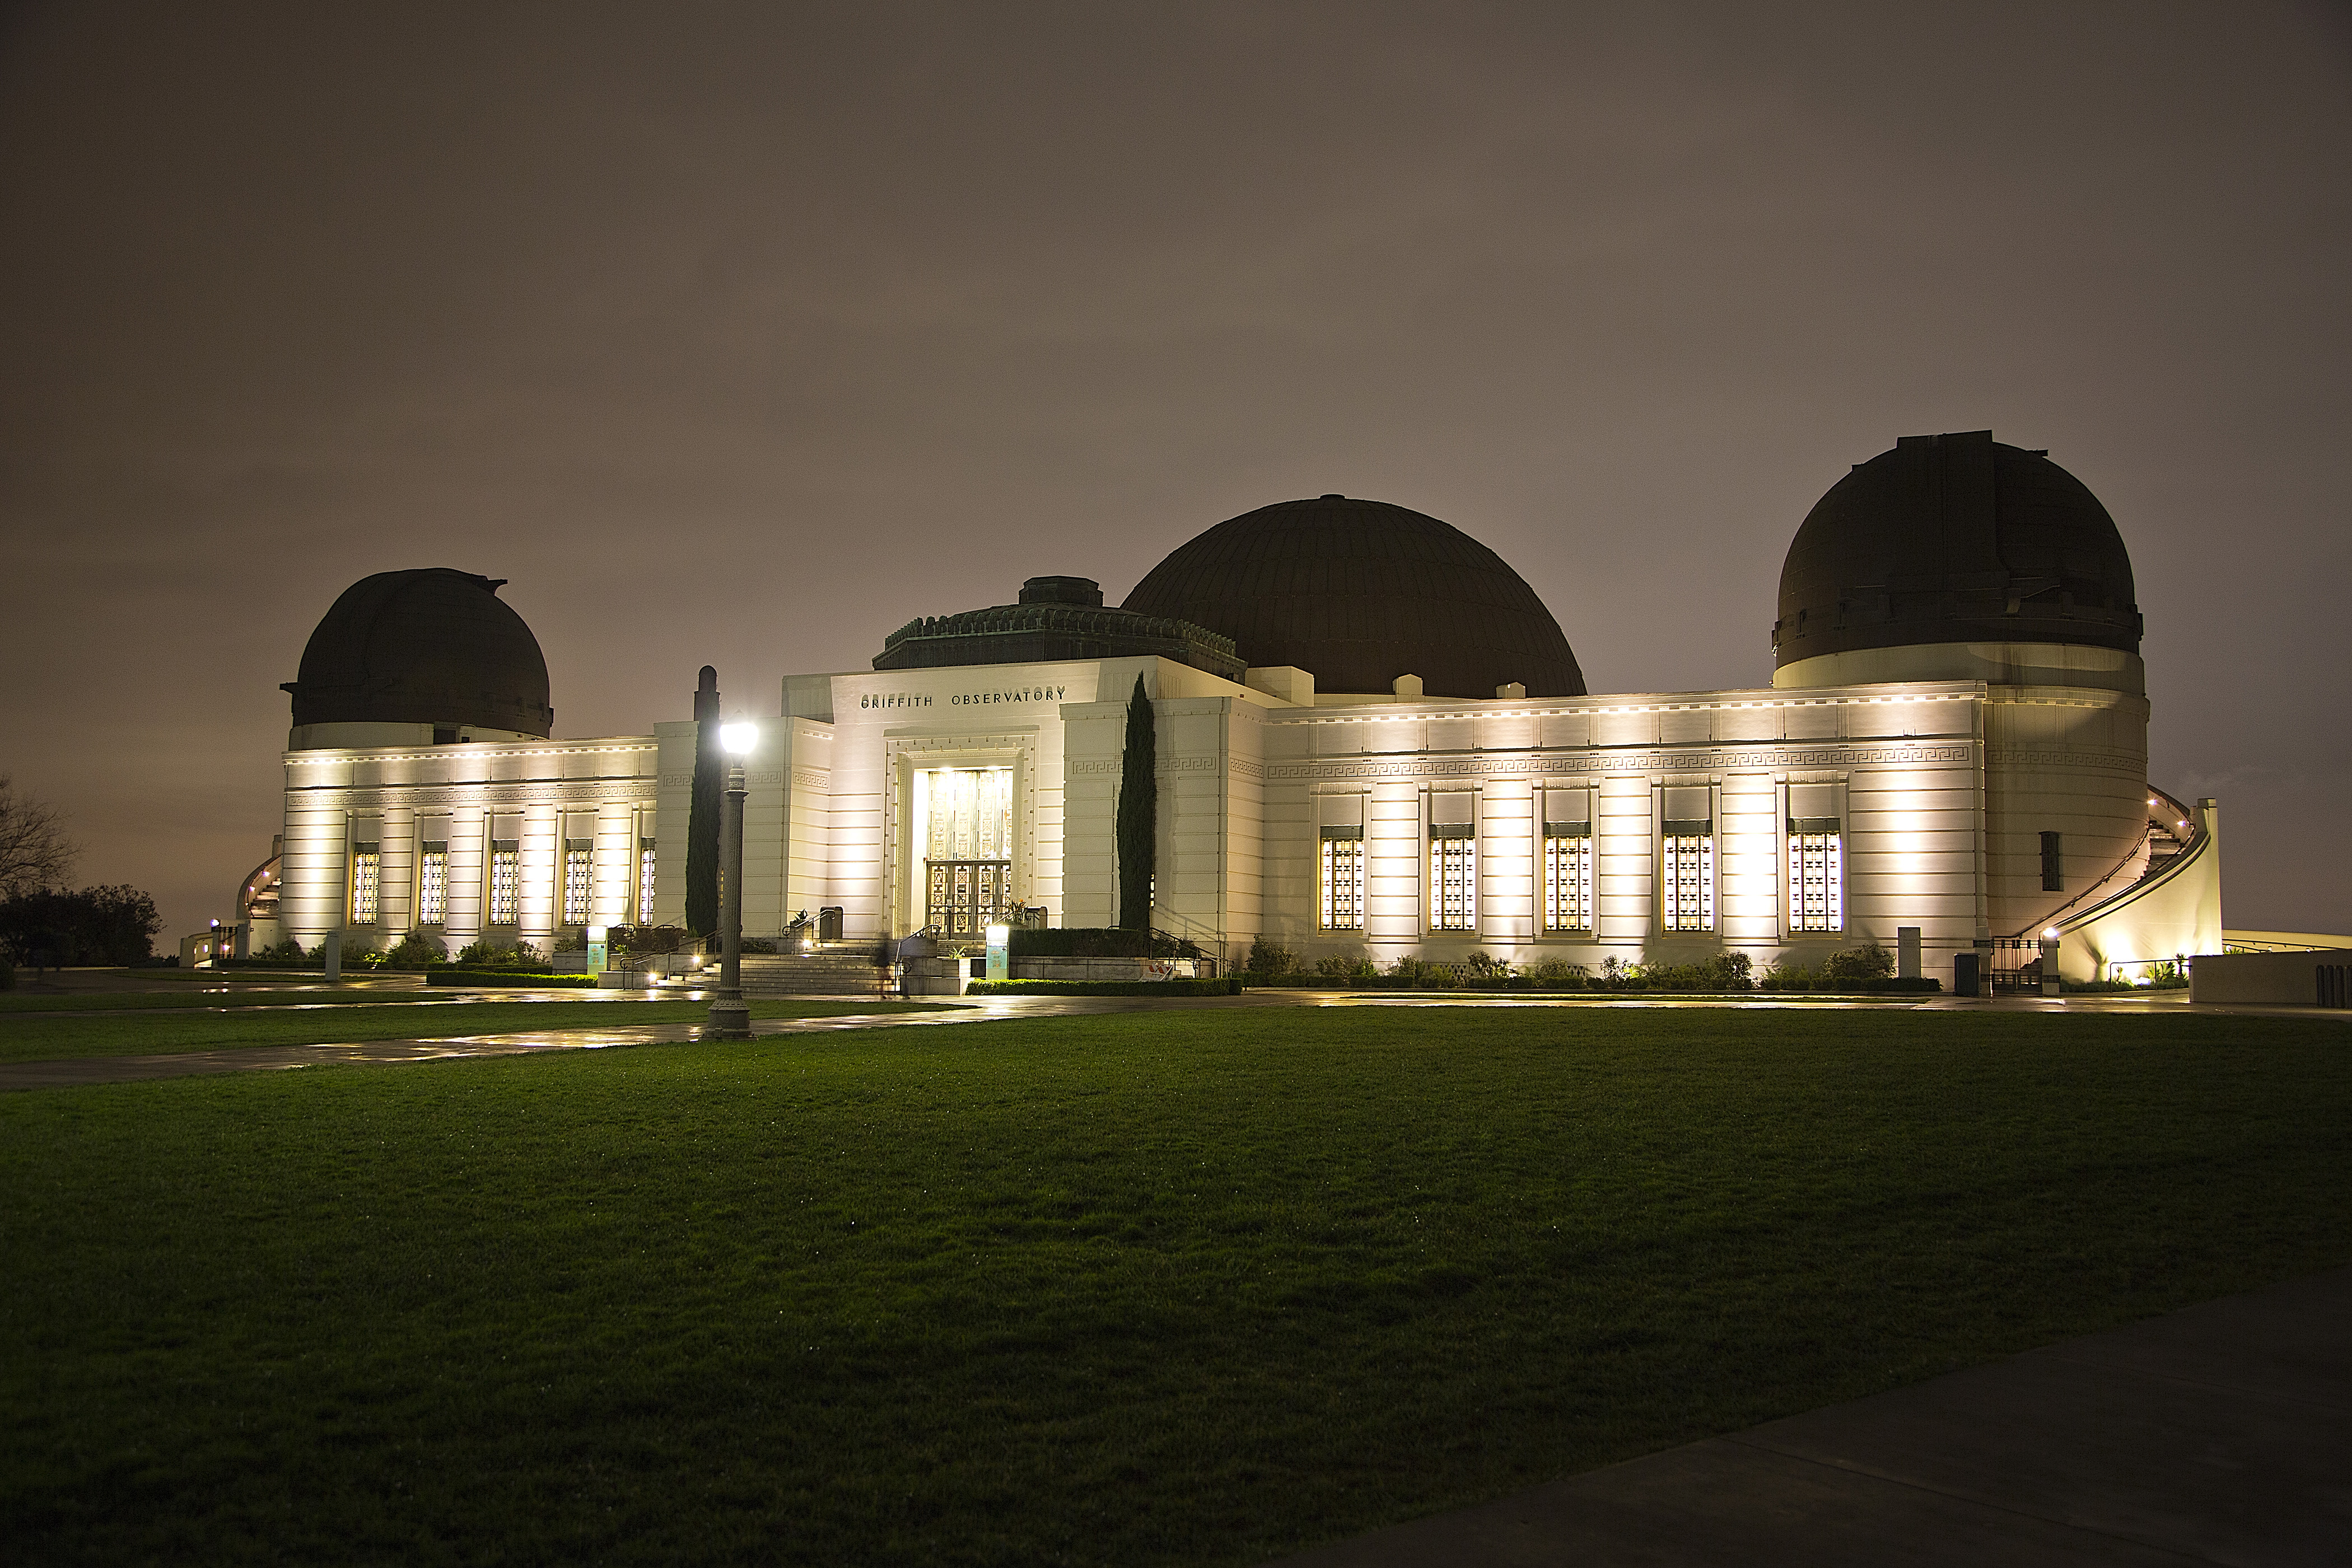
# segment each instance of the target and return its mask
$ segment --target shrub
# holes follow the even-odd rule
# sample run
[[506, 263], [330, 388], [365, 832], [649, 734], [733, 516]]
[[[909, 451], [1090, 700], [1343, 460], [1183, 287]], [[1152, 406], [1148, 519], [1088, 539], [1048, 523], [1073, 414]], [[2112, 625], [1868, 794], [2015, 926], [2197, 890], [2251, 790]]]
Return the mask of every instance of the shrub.
[[513, 972], [528, 971], [544, 967], [544, 961], [534, 946], [527, 943], [506, 945], [480, 938], [460, 950], [453, 962], [461, 967]]
[[616, 926], [608, 929], [608, 949], [611, 952], [643, 956], [677, 954], [689, 939], [685, 928], [678, 926]]
[[1724, 991], [1748, 991], [1753, 988], [1751, 956], [1745, 952], [1727, 951], [1717, 955], [1707, 966], [1713, 988]]
[[1556, 955], [1543, 958], [1526, 972], [1533, 980], [1547, 985], [1560, 985], [1582, 982], [1588, 978], [1586, 965], [1570, 962]]
[[1372, 959], [1364, 950], [1359, 948], [1327, 954], [1320, 957], [1315, 962], [1314, 970], [1318, 977], [1338, 980], [1360, 980], [1372, 978], [1380, 973]]
[[1895, 966], [1895, 955], [1876, 942], [1864, 946], [1831, 954], [1823, 961], [1822, 976], [1829, 982], [1852, 982], [1885, 979], [1894, 976]]
[[1254, 941], [1245, 963], [1246, 971], [1252, 975], [1276, 978], [1296, 973], [1300, 968], [1297, 955], [1289, 950], [1268, 941], [1262, 933]]
[[288, 936], [264, 949], [253, 956], [261, 960], [299, 963], [312, 956], [303, 949], [297, 939]]
[[412, 930], [403, 935], [400, 941], [385, 954], [384, 963], [400, 967], [417, 968], [446, 962], [447, 956], [446, 943], [438, 937], [424, 931]]
[[1512, 966], [1506, 961], [1496, 959], [1482, 951], [1476, 951], [1468, 955], [1467, 963], [1473, 976], [1481, 981], [1507, 980], [1512, 973]]

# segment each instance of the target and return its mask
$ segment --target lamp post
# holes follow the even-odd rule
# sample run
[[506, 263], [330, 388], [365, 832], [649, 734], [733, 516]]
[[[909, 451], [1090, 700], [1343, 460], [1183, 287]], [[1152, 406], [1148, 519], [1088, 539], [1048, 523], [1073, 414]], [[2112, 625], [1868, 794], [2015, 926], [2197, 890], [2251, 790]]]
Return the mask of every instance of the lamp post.
[[748, 1005], [743, 998], [740, 983], [742, 856], [742, 816], [747, 789], [742, 759], [754, 748], [758, 736], [757, 725], [740, 720], [721, 726], [720, 741], [730, 760], [723, 794], [719, 857], [722, 883], [719, 914], [721, 947], [720, 980], [709, 1010], [705, 1039], [742, 1040], [751, 1038]]

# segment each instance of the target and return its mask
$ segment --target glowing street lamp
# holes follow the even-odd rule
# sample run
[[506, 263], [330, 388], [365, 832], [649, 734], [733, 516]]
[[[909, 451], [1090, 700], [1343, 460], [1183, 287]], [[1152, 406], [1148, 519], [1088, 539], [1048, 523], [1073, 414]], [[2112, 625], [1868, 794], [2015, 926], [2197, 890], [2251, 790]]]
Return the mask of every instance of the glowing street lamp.
[[709, 1005], [705, 1039], [742, 1040], [751, 1038], [748, 1005], [742, 997], [740, 966], [741, 932], [742, 817], [747, 788], [742, 759], [756, 747], [759, 732], [757, 725], [740, 720], [720, 726], [720, 744], [730, 759], [724, 791], [719, 849], [722, 883], [720, 909], [721, 962], [720, 979]]

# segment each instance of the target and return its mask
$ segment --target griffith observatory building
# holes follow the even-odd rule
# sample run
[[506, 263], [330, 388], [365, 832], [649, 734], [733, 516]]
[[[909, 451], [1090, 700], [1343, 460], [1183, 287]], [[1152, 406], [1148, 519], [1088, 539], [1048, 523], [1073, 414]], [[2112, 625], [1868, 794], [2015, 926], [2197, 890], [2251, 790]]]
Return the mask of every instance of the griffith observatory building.
[[[2105, 978], [2222, 946], [2215, 803], [2178, 801], [2147, 783], [2143, 626], [2123, 537], [2095, 494], [2049, 458], [1977, 432], [1906, 437], [1831, 486], [1796, 531], [1780, 579], [1770, 685], [1734, 690], [1592, 694], [1552, 613], [1497, 554], [1448, 523], [1394, 504], [1333, 495], [1273, 504], [1213, 526], [1169, 553], [1116, 607], [1085, 577], [1032, 577], [1013, 603], [920, 616], [885, 637], [871, 668], [788, 677], [747, 761], [742, 904], [746, 936], [777, 936], [800, 911], [835, 910], [844, 941], [971, 934], [1016, 910], [1053, 926], [1108, 926], [1117, 919], [1116, 809], [1129, 700], [1140, 675], [1156, 725], [1158, 839], [1152, 924], [1238, 958], [1261, 933], [1310, 961], [1333, 952], [1461, 963], [1475, 951], [1515, 963], [1696, 963], [1738, 949], [1761, 969], [1916, 931], [1926, 974], [1950, 977], [1957, 953], [2013, 967], [2052, 940], [2067, 979]], [[589, 925], [681, 925], [698, 722], [658, 722], [646, 734], [557, 740], [540, 645], [488, 577], [436, 568], [376, 574], [341, 594], [309, 638], [291, 692], [281, 841], [240, 895], [239, 948], [342, 934], [387, 949], [415, 929], [443, 941], [579, 948]]]

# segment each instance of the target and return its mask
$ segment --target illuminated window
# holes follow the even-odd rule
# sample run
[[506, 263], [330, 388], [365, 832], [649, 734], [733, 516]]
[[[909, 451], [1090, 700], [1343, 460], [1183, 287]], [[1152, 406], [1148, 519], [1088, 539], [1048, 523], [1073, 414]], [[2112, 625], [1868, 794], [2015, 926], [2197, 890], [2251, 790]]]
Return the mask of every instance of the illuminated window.
[[654, 916], [656, 859], [656, 840], [651, 837], [640, 837], [638, 857], [637, 918], [640, 923], [652, 923]]
[[493, 839], [491, 847], [489, 879], [488, 921], [490, 925], [516, 925], [519, 921], [519, 840]]
[[1430, 854], [1430, 917], [1432, 930], [1466, 932], [1475, 928], [1475, 830], [1469, 824], [1434, 824], [1431, 829]]
[[351, 859], [350, 922], [355, 924], [373, 924], [378, 918], [380, 879], [380, 857], [378, 844], [372, 842], [353, 843]]
[[1709, 931], [1715, 930], [1715, 837], [1711, 819], [1670, 819], [1665, 822], [1663, 848], [1663, 876], [1662, 924], [1666, 931]]
[[593, 853], [593, 839], [566, 839], [565, 844], [562, 894], [562, 922], [568, 925], [585, 925], [590, 914]]
[[444, 841], [424, 841], [420, 847], [418, 919], [420, 924], [437, 926], [446, 923], [447, 895], [447, 844]]
[[1592, 845], [1590, 822], [1547, 822], [1544, 828], [1544, 929], [1549, 931], [1588, 931], [1592, 929], [1593, 909]]
[[1327, 826], [1321, 829], [1319, 926], [1325, 931], [1360, 931], [1363, 929], [1365, 880], [1364, 846], [1361, 827]]
[[1837, 817], [1791, 818], [1789, 822], [1789, 889], [1790, 930], [1801, 931], [1839, 931], [1843, 930], [1843, 866], [1842, 821]]

